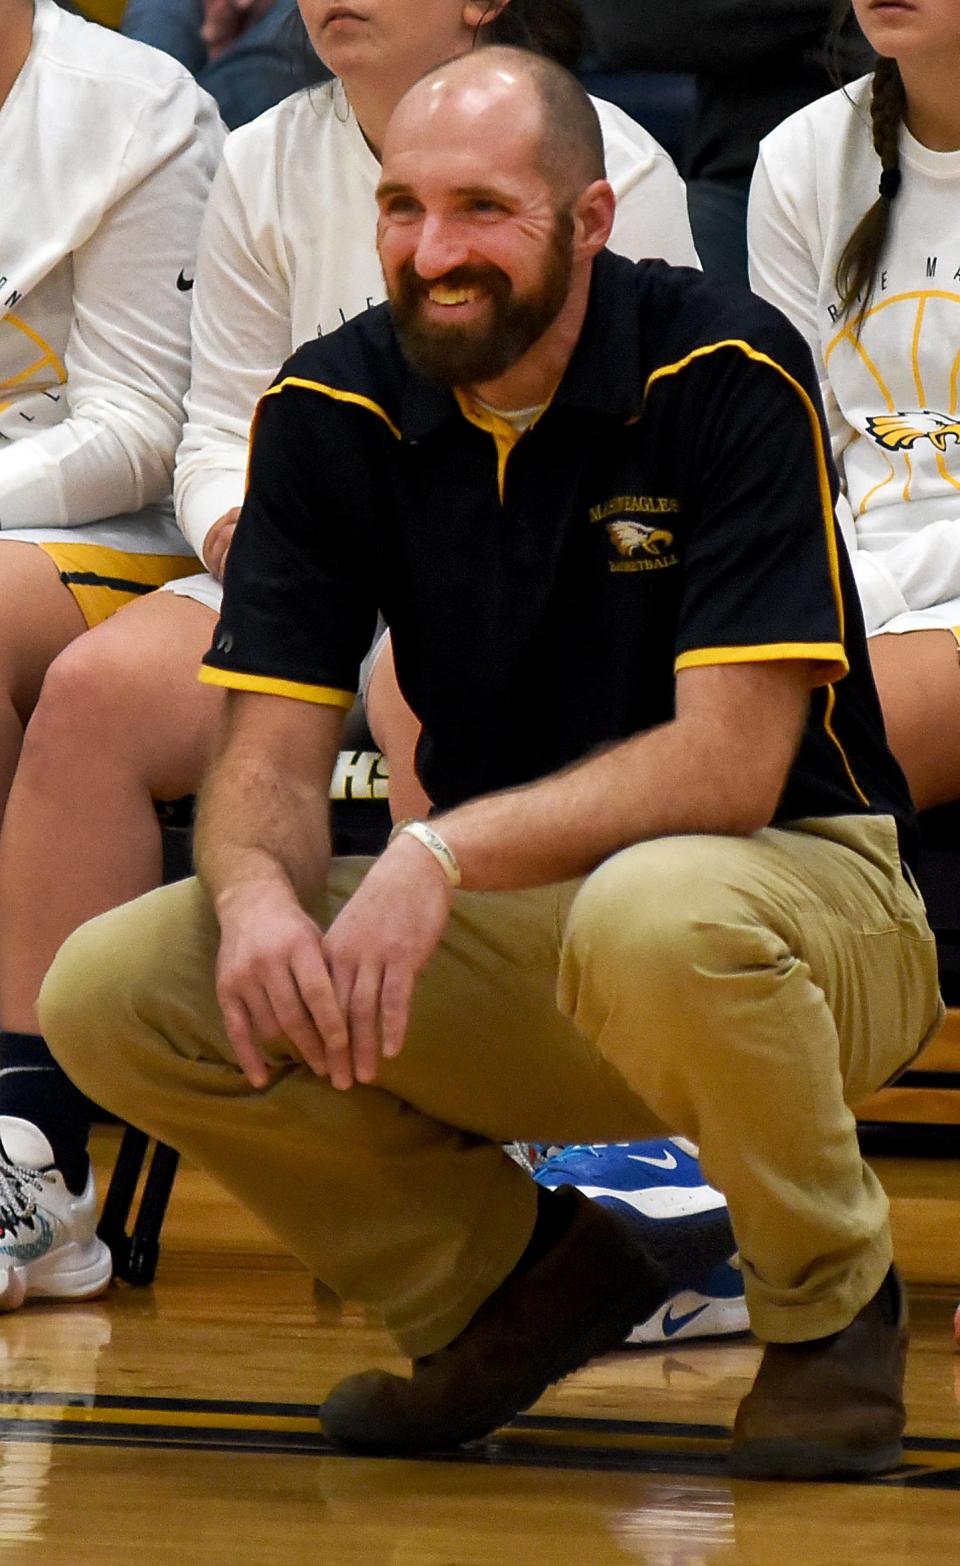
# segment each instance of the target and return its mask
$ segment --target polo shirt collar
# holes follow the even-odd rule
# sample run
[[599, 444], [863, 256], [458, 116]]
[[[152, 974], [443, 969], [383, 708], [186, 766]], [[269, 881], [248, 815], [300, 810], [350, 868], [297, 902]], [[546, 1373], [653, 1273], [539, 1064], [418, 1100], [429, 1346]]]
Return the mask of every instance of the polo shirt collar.
[[[586, 317], [578, 342], [551, 404], [592, 411], [620, 422], [641, 412], [644, 377], [638, 373], [641, 348], [635, 264], [604, 250], [595, 260]], [[408, 365], [401, 398], [400, 425], [404, 441], [417, 442], [453, 418], [463, 417], [452, 390], [426, 378]], [[616, 352], [611, 354], [610, 343], [616, 343]]]
[[646, 376], [641, 373], [641, 323], [636, 264], [605, 250], [595, 260], [586, 315], [581, 334], [552, 402], [554, 407], [565, 406], [598, 413], [619, 423], [641, 412]]
[[[408, 364], [404, 357], [406, 376], [402, 389], [400, 408], [400, 429], [404, 440], [413, 443], [430, 434], [452, 418], [462, 417], [452, 389], [425, 377]], [[402, 354], [398, 340], [398, 352]]]

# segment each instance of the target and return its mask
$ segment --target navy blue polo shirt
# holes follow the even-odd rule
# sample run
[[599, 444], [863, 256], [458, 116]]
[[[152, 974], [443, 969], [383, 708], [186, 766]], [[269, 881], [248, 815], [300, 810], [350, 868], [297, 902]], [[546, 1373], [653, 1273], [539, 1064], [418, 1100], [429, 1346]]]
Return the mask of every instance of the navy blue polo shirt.
[[261, 402], [252, 439], [249, 489], [227, 564], [223, 613], [200, 677], [213, 684], [349, 706], [379, 610], [391, 628], [399, 684], [424, 729], [416, 763], [424, 786], [439, 807], [542, 777], [602, 746], [672, 719], [677, 671], [693, 666], [787, 659], [808, 660], [820, 669], [804, 735], [776, 814], [776, 820], [866, 812], [893, 813], [909, 857], [914, 822], [906, 785], [886, 746], [855, 587], [834, 520], [835, 477], [823, 429], [816, 378], [807, 346], [780, 313], [745, 292], [718, 289], [696, 272], [602, 254], [596, 261], [585, 325], [566, 372], [543, 414], [522, 434], [412, 370], [401, 352], [386, 305], [295, 352]]

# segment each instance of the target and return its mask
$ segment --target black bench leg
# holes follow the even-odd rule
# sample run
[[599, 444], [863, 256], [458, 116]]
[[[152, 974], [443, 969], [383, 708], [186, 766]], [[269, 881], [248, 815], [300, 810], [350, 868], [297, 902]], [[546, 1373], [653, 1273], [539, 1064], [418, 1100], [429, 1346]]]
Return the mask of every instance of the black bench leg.
[[112, 1254], [114, 1276], [129, 1284], [145, 1287], [153, 1281], [158, 1261], [160, 1234], [178, 1163], [178, 1154], [174, 1149], [159, 1141], [155, 1143], [140, 1202], [130, 1232], [127, 1227], [150, 1140], [144, 1133], [129, 1125], [125, 1130], [105, 1200], [97, 1232]]

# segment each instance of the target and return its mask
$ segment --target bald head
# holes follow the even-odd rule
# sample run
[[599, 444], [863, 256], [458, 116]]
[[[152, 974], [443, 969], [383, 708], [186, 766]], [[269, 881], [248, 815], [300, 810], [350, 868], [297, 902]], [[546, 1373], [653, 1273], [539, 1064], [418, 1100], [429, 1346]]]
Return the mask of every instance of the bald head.
[[561, 204], [566, 205], [591, 183], [606, 178], [602, 131], [592, 102], [575, 77], [554, 61], [525, 50], [489, 45], [434, 68], [412, 86], [398, 104], [390, 123], [383, 153], [400, 144], [413, 125], [422, 130], [431, 119], [448, 124], [451, 110], [465, 130], [474, 129], [479, 138], [492, 125], [509, 125], [518, 139], [527, 136], [537, 165]]

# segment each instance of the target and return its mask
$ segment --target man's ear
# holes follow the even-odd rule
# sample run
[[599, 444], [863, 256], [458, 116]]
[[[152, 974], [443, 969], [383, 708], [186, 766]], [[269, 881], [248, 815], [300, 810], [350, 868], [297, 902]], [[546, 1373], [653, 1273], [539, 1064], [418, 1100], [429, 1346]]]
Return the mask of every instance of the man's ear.
[[582, 191], [573, 204], [572, 213], [574, 224], [573, 240], [575, 255], [591, 257], [599, 253], [608, 242], [615, 218], [616, 200], [614, 192], [608, 180], [602, 179], [593, 182]]

